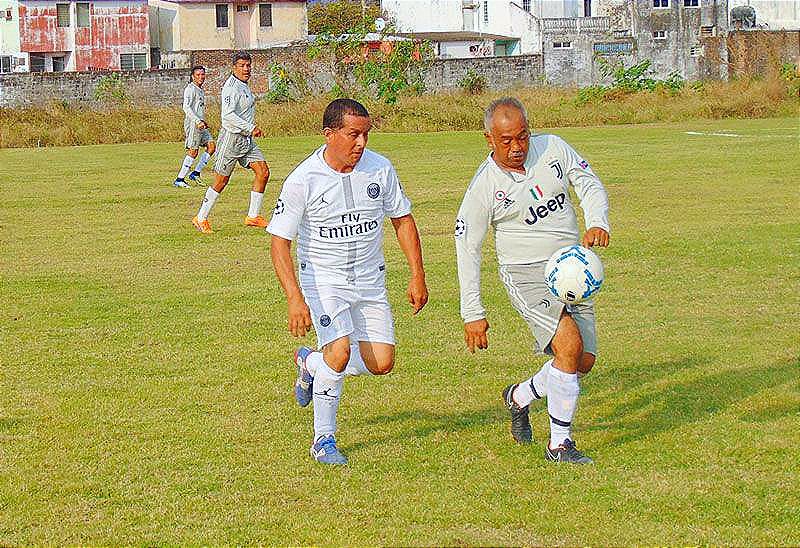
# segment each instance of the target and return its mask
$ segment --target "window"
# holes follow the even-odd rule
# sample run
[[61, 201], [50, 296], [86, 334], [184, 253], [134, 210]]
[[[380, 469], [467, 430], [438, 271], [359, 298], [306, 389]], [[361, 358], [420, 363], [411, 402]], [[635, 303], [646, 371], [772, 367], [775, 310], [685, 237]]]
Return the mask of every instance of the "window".
[[700, 36], [703, 37], [711, 37], [715, 36], [715, 26], [711, 25], [707, 25], [709, 26], [701, 26], [700, 29]]
[[121, 70], [143, 70], [147, 69], [147, 55], [144, 53], [130, 53], [126, 54], [120, 54], [120, 66]]
[[704, 49], [702, 45], [695, 45], [690, 48], [690, 53], [691, 57], [699, 57], [703, 55], [704, 53]]
[[571, 49], [571, 42], [569, 41], [562, 41], [558, 42], [554, 42], [553, 44], [553, 48], [556, 49]]
[[0, 56], [0, 73], [7, 73], [12, 71], [12, 56]]
[[683, 3], [684, 7], [698, 7], [699, 5], [699, 0], [684, 0]]
[[656, 8], [668, 8], [669, 6], [669, 0], [653, 0], [653, 7]]
[[584, 0], [584, 16], [587, 17], [591, 17], [592, 15], [591, 6], [592, 0]]
[[272, 4], [268, 3], [259, 4], [259, 13], [260, 27], [272, 27]]
[[59, 57], [53, 57], [52, 60], [53, 68], [53, 72], [63, 72], [65, 69], [65, 59], [64, 55]]
[[615, 39], [618, 39], [627, 38], [631, 37], [631, 33], [630, 29], [617, 29], [612, 31], [612, 34]]
[[657, 31], [653, 31], [653, 39], [656, 40], [666, 40], [666, 31], [662, 30], [655, 30]]
[[215, 4], [216, 12], [216, 28], [228, 28], [228, 4]]
[[489, 8], [489, 4], [488, 0], [485, 0], [483, 6], [483, 22], [488, 24], [489, 20], [489, 14], [488, 10]]
[[522, 4], [523, 10], [529, 13], [530, 13], [531, 9], [531, 0], [523, 0]]
[[64, 3], [56, 3], [57, 13], [57, 27], [71, 27], [70, 16], [70, 4]]
[[76, 13], [77, 27], [86, 28], [90, 26], [90, 16], [89, 3], [76, 3]]
[[151, 63], [151, 67], [158, 68], [161, 62], [160, 48], [150, 48]]
[[249, 6], [245, 4], [240, 4], [236, 6], [236, 11], [239, 12], [248, 12], [249, 10]]
[[13, 13], [11, 8], [9, 8], [5, 10], [5, 15], [4, 13], [5, 19], [6, 20], [12, 20], [13, 16]]
[[30, 54], [30, 72], [45, 72], [45, 57], [41, 55], [36, 55]]

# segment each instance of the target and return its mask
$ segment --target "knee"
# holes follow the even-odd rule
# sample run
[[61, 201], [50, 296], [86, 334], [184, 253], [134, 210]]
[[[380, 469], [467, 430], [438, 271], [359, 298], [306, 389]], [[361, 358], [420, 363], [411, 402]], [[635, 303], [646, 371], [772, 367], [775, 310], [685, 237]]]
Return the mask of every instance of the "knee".
[[196, 158], [198, 154], [198, 149], [188, 149], [187, 151], [187, 155], [193, 158]]
[[579, 373], [584, 374], [589, 373], [594, 365], [597, 357], [593, 354], [585, 351], [582, 355], [578, 368]]
[[389, 373], [393, 370], [395, 364], [394, 355], [386, 358], [379, 360], [374, 364], [374, 368], [370, 371], [375, 375], [385, 375]]
[[270, 174], [269, 167], [265, 165], [261, 171], [257, 175], [261, 181], [265, 182], [268, 181]]
[[325, 348], [323, 352], [323, 358], [327, 365], [336, 372], [341, 372], [345, 370], [350, 357], [350, 350], [349, 346], [344, 346], [334, 345], [329, 348]]
[[212, 141], [211, 143], [209, 143], [206, 150], [209, 155], [213, 155], [216, 149], [215, 145]]

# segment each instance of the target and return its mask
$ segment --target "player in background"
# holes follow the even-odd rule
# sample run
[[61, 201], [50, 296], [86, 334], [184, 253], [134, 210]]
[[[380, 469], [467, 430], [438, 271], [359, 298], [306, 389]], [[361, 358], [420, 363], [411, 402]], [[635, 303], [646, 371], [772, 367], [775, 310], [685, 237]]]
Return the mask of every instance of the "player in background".
[[[419, 236], [409, 201], [389, 160], [366, 148], [371, 122], [368, 112], [360, 103], [350, 99], [338, 99], [328, 105], [322, 118], [325, 143], [295, 168], [285, 181], [267, 231], [271, 234], [271, 256], [276, 273], [287, 297], [289, 330], [296, 337], [303, 337], [313, 324], [319, 350], [302, 347], [294, 353], [298, 376], [294, 390], [297, 403], [303, 408], [313, 401], [314, 436], [310, 451], [313, 459], [326, 464], [347, 464], [347, 459], [338, 449], [335, 441], [337, 412], [346, 375], [382, 375], [391, 372], [395, 362], [395, 343], [393, 319], [385, 285], [385, 265], [383, 253], [383, 228], [385, 216], [390, 218], [411, 273], [406, 295], [415, 315], [425, 306], [428, 297]], [[299, 270], [296, 276], [291, 255], [291, 243], [296, 238]]]
[[208, 217], [217, 199], [227, 184], [236, 163], [253, 170], [254, 180], [250, 197], [250, 208], [243, 222], [247, 226], [263, 228], [267, 226], [267, 221], [260, 214], [265, 189], [269, 176], [269, 168], [261, 151], [253, 139], [262, 136], [264, 132], [255, 125], [255, 97], [247, 83], [251, 75], [252, 62], [251, 57], [247, 52], [239, 51], [232, 56], [232, 73], [223, 85], [221, 97], [221, 127], [218, 139], [219, 144], [214, 165], [215, 179], [213, 186], [208, 188], [200, 208], [192, 223], [202, 233], [207, 234], [212, 232]]
[[[184, 127], [186, 155], [173, 186], [184, 188], [190, 187], [185, 180], [188, 172], [188, 179], [198, 185], [202, 185], [200, 178], [201, 172], [215, 150], [215, 144], [208, 125], [205, 121], [205, 95], [202, 89], [206, 76], [204, 66], [193, 66], [190, 81], [185, 88], [183, 96], [183, 110], [185, 114]], [[193, 171], [189, 172], [199, 152], [199, 147], [204, 147], [205, 151], [201, 155]]]
[[[492, 152], [479, 168], [467, 189], [456, 220], [455, 234], [461, 305], [466, 344], [470, 352], [488, 347], [487, 333], [489, 326], [480, 296], [481, 246], [489, 227], [493, 227], [500, 274], [512, 303], [528, 324], [535, 338], [535, 349], [551, 357], [534, 376], [504, 389], [502, 396], [511, 416], [511, 432], [517, 443], [530, 443], [532, 438], [528, 406], [536, 399], [547, 398], [547, 409], [550, 416], [550, 438], [545, 451], [546, 460], [584, 464], [593, 462], [578, 450], [572, 440], [571, 427], [580, 392], [579, 377], [591, 371], [597, 351], [593, 304], [589, 302], [566, 306], [551, 295], [544, 282], [544, 267], [551, 254], [560, 247], [580, 243], [585, 246], [607, 246], [609, 242], [608, 198], [604, 187], [587, 163], [566, 142], [554, 135], [531, 136], [524, 107], [516, 98], [505, 98], [492, 102], [484, 113], [485, 137]], [[569, 196], [569, 185], [574, 188], [584, 212], [587, 229], [581, 240], [576, 214]]]

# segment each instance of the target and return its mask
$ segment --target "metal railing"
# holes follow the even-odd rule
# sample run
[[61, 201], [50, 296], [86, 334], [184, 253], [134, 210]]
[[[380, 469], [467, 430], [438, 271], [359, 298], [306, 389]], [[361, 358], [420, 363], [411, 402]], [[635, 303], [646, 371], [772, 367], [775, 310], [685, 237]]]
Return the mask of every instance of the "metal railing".
[[542, 30], [567, 31], [579, 32], [583, 30], [588, 31], [608, 31], [611, 27], [611, 21], [610, 17], [580, 17], [576, 18], [542, 18]]

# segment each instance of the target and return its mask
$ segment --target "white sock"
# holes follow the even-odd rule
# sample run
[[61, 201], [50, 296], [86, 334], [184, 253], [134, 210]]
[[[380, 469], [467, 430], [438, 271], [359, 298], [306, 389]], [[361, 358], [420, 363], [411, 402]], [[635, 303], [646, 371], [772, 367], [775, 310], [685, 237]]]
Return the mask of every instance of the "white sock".
[[314, 430], [314, 441], [327, 434], [336, 434], [336, 417], [344, 382], [344, 372], [335, 372], [324, 361], [317, 368], [314, 376], [313, 395]]
[[323, 355], [322, 352], [314, 351], [308, 355], [305, 365], [307, 370], [311, 375], [312, 377], [315, 376], [317, 370], [320, 364], [324, 365]]
[[250, 206], [248, 216], [252, 218], [257, 217], [260, 213], [262, 205], [264, 195], [263, 191], [262, 193], [251, 191], [250, 198]]
[[200, 156], [197, 164], [194, 169], [195, 171], [200, 172], [201, 172], [208, 162], [211, 156], [207, 152], [203, 152]]
[[208, 187], [206, 191], [205, 196], [203, 202], [197, 215], [198, 220], [202, 221], [207, 219], [209, 215], [211, 210], [220, 194], [211, 187]]
[[563, 372], [551, 365], [549, 369], [548, 392], [548, 400], [547, 404], [550, 421], [551, 434], [549, 447], [554, 448], [563, 443], [565, 439], [571, 438], [571, 423], [574, 416], [580, 391], [577, 375]]
[[547, 396], [547, 383], [549, 368], [552, 363], [552, 358], [542, 366], [539, 372], [529, 379], [517, 385], [513, 393], [513, 399], [520, 407], [524, 407], [530, 404], [534, 400], [540, 399]]
[[350, 357], [344, 372], [346, 376], [371, 375], [372, 374], [367, 367], [360, 353], [359, 344], [350, 345]]
[[178, 174], [177, 179], [183, 179], [188, 173], [195, 159], [188, 155], [186, 155], [183, 161], [182, 165]]

